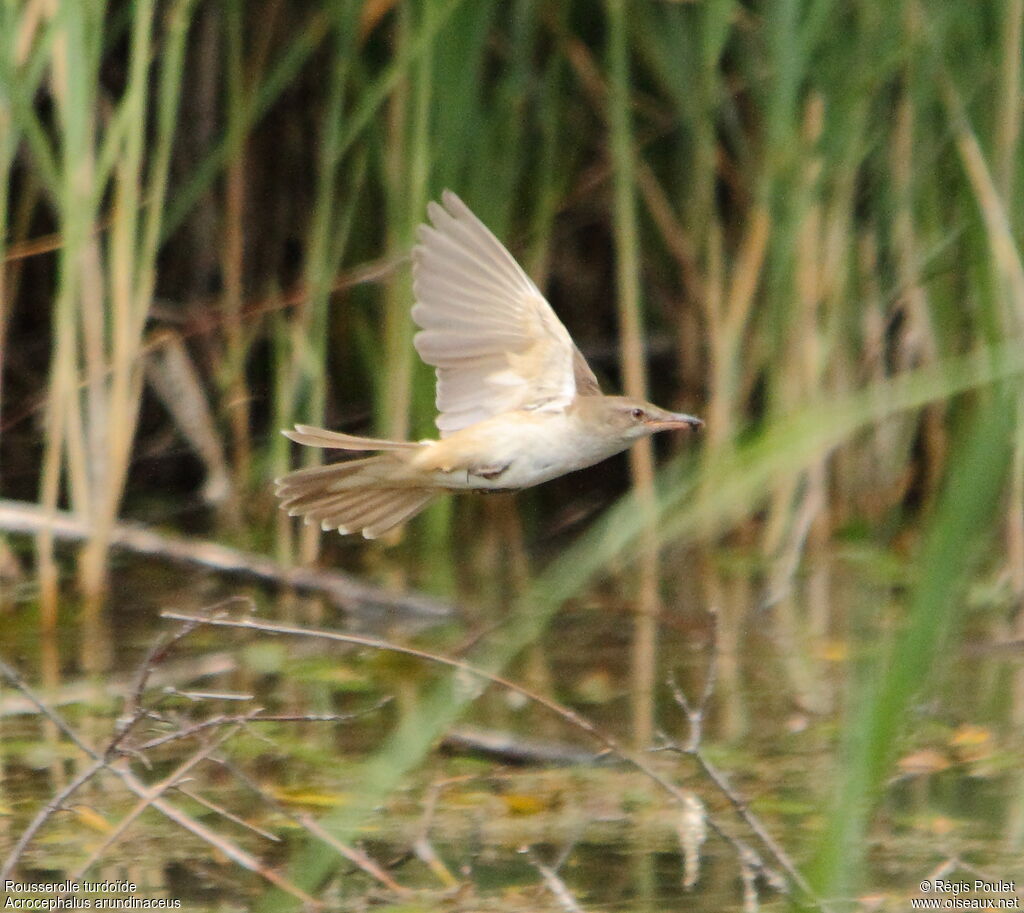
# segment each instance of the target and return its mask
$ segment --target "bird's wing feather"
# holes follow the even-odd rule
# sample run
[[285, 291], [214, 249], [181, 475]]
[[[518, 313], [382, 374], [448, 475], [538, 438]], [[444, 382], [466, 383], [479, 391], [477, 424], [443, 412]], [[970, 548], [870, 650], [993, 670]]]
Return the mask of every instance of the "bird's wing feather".
[[599, 383], [591, 368], [578, 348], [574, 344], [573, 349], [573, 369], [577, 395], [584, 396], [601, 395], [602, 393]]
[[437, 369], [437, 423], [442, 437], [487, 418], [519, 409], [564, 409], [583, 388], [597, 382], [548, 302], [502, 244], [453, 192], [444, 192], [441, 205], [430, 203], [427, 210], [432, 225], [420, 226], [414, 255], [414, 290], [416, 302], [411, 315], [421, 329], [413, 342], [422, 359]]

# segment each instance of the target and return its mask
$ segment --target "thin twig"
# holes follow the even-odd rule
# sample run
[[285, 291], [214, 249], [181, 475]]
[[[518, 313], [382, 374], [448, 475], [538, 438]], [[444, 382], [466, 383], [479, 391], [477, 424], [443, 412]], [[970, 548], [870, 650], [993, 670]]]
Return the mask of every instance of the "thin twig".
[[[333, 631], [307, 628], [293, 625], [247, 618], [239, 619], [209, 619], [208, 624], [217, 627], [244, 629], [270, 634], [317, 638], [411, 656], [433, 663], [446, 666], [484, 680], [520, 695], [585, 732], [620, 758], [644, 773], [678, 801], [684, 801], [686, 793], [657, 770], [643, 757], [627, 748], [611, 735], [601, 730], [587, 719], [566, 706], [514, 682], [464, 661], [397, 644], [378, 638]], [[172, 620], [187, 621], [197, 617], [186, 613], [165, 610], [161, 616]]]
[[[165, 800], [160, 799], [152, 802], [152, 806], [176, 823], [221, 852], [228, 858], [244, 868], [255, 873], [280, 889], [317, 910], [323, 905], [289, 880], [263, 864], [256, 858], [227, 839], [209, 829], [204, 825]], [[120, 775], [131, 790], [140, 796], [145, 795], [146, 786], [127, 771], [119, 771], [116, 767], [109, 768]]]
[[[148, 712], [142, 708], [142, 694], [154, 668], [183, 637], [195, 630], [202, 622], [191, 621], [184, 624], [172, 635], [159, 641], [147, 654], [136, 683], [126, 702], [125, 722], [120, 725], [101, 757], [97, 756], [57, 714], [36, 697], [13, 667], [0, 660], [0, 673], [44, 715], [83, 751], [94, 756], [94, 763], [83, 771], [57, 794], [42, 808], [19, 838], [0, 870], [0, 880], [9, 875], [28, 845], [50, 817], [60, 809], [74, 793], [103, 769], [115, 755], [120, 744], [131, 730]], [[223, 605], [231, 604], [234, 600], [228, 600]]]
[[[695, 706], [690, 703], [672, 675], [669, 679], [668, 684], [674, 699], [686, 715], [690, 726], [687, 743], [683, 746], [666, 739], [665, 748], [693, 757], [700, 768], [722, 794], [726, 797], [737, 813], [768, 850], [794, 883], [806, 894], [820, 904], [811, 887], [787, 854], [756, 815], [750, 809], [747, 803], [731, 786], [723, 773], [709, 760], [700, 747], [704, 709], [710, 696], [709, 683], [713, 666], [709, 666], [709, 672], [701, 702]], [[770, 870], [759, 861], [758, 868], [772, 881]]]
[[412, 890], [396, 882], [385, 870], [366, 854], [360, 850], [344, 843], [328, 832], [308, 814], [299, 814], [295, 818], [312, 834], [332, 848], [363, 871], [397, 894], [407, 897], [415, 894]]
[[713, 695], [717, 680], [717, 651], [716, 647], [718, 632], [718, 610], [712, 609], [709, 613], [712, 623], [710, 635], [711, 646], [707, 669], [705, 673], [704, 687], [697, 706], [692, 705], [676, 681], [674, 675], [670, 675], [667, 683], [677, 704], [686, 714], [689, 727], [689, 734], [684, 751], [691, 752], [698, 748], [702, 740], [704, 715]]
[[[321, 906], [319, 902], [289, 880], [263, 865], [258, 859], [188, 815], [166, 800], [160, 797], [150, 801], [151, 806], [179, 825], [219, 851], [242, 867], [259, 875], [272, 884], [315, 909]], [[0, 658], [0, 675], [22, 694], [74, 744], [95, 762], [95, 770], [88, 771], [90, 777], [105, 769], [117, 775], [131, 791], [141, 798], [149, 798], [150, 788], [136, 777], [125, 764], [109, 764], [104, 755], [87, 744], [61, 715], [45, 704], [24, 681], [14, 668]], [[15, 851], [11, 853], [0, 868], [0, 880], [12, 872], [27, 843], [19, 842]], [[82, 776], [71, 785], [77, 788], [89, 778]], [[203, 616], [192, 616], [189, 621], [208, 622]], [[39, 826], [54, 812], [50, 811], [40, 822]], [[64, 800], [74, 790], [65, 790]], [[54, 809], [60, 806], [51, 803]]]
[[280, 843], [281, 837], [244, 819], [218, 804], [211, 801], [200, 794], [179, 783], [173, 787], [174, 791], [183, 795], [229, 821], [271, 842]]
[[[113, 757], [119, 746], [141, 719], [148, 715], [149, 711], [143, 706], [143, 696], [154, 670], [169, 654], [178, 643], [199, 627], [203, 622], [190, 621], [182, 624], [176, 632], [160, 638], [148, 652], [142, 664], [134, 686], [126, 699], [123, 721], [118, 727], [105, 753], [108, 759]], [[221, 605], [226, 606], [234, 603], [235, 599], [231, 599], [211, 608], [211, 613], [217, 610]]]
[[0, 883], [4, 882], [13, 872], [15, 866], [29, 844], [50, 817], [60, 810], [71, 796], [87, 782], [107, 766], [107, 762], [101, 759], [86, 768], [43, 806], [19, 837], [0, 869]]
[[453, 778], [448, 778], [432, 783], [427, 793], [420, 825], [412, 846], [415, 854], [434, 874], [446, 888], [457, 888], [460, 884], [459, 880], [454, 876], [435, 850], [429, 836], [441, 792], [451, 784], [476, 779], [477, 775], [471, 774]]
[[162, 796], [169, 789], [174, 786], [213, 751], [226, 741], [240, 729], [241, 725], [236, 725], [219, 734], [210, 744], [201, 747], [183, 762], [165, 779], [147, 789], [138, 802], [107, 835], [101, 843], [75, 872], [68, 877], [73, 881], [79, 881], [90, 868], [114, 845], [141, 814]]
[[97, 761], [102, 761], [101, 755], [85, 742], [81, 738], [59, 714], [47, 705], [32, 691], [16, 669], [0, 658], [0, 675], [26, 698], [61, 732], [81, 750]]
[[[235, 619], [217, 618], [206, 622], [212, 626], [255, 631], [269, 634], [308, 637], [349, 644], [410, 656], [458, 670], [497, 685], [526, 698], [591, 736], [609, 751], [647, 776], [678, 802], [684, 808], [690, 792], [680, 788], [655, 768], [642, 756], [621, 745], [617, 740], [571, 709], [514, 682], [464, 661], [397, 644], [378, 638], [332, 631], [306, 628], [283, 623], [264, 621], [251, 618]], [[810, 886], [786, 855], [748, 809], [745, 817], [755, 821], [752, 827], [789, 875], [793, 883], [809, 897], [815, 898]], [[709, 825], [738, 852], [738, 842], [709, 818]], [[167, 610], [161, 616], [172, 620], [189, 621], [197, 616]], [[708, 776], [717, 775], [716, 786], [728, 795], [730, 791], [728, 785], [717, 771], [709, 765]], [[785, 882], [775, 878], [767, 866], [761, 865], [762, 869], [775, 886], [785, 892]], [[695, 757], [707, 764], [699, 750]], [[668, 746], [681, 752], [677, 746]]]
[[759, 906], [757, 887], [757, 877], [761, 870], [760, 860], [757, 854], [743, 843], [743, 847], [749, 852], [740, 855], [740, 872], [743, 885], [743, 913], [757, 913]]
[[107, 761], [80, 738], [61, 716], [50, 708], [30, 689], [16, 669], [0, 658], [0, 676], [24, 696], [61, 732], [86, 754], [93, 758], [94, 763], [75, 778], [40, 810], [17, 841], [0, 868], [0, 883], [12, 874], [15, 866], [29, 844], [50, 817], [58, 811], [73, 794], [107, 765]]
[[413, 891], [399, 884], [378, 864], [363, 852], [347, 846], [325, 830], [310, 816], [294, 812], [265, 790], [245, 773], [229, 762], [216, 756], [211, 756], [210, 760], [218, 764], [252, 792], [280, 813], [308, 831], [311, 836], [322, 841], [383, 885], [403, 896], [409, 896]]
[[546, 886], [563, 910], [567, 913], [585, 913], [578, 903], [564, 881], [558, 874], [557, 867], [549, 866], [541, 861], [531, 847], [524, 847], [521, 851], [541, 876]]
[[254, 695], [250, 693], [203, 691], [186, 691], [173, 688], [167, 688], [166, 693], [171, 696], [180, 697], [195, 703], [210, 701], [246, 702], [256, 699]]
[[136, 752], [144, 752], [167, 743], [193, 737], [209, 729], [241, 722], [247, 723], [281, 722], [307, 722], [311, 723], [332, 722], [349, 722], [373, 713], [390, 703], [391, 697], [385, 697], [368, 708], [343, 714], [262, 714], [254, 717], [247, 714], [235, 715], [222, 714], [203, 720], [162, 736], [156, 737], [134, 747]]

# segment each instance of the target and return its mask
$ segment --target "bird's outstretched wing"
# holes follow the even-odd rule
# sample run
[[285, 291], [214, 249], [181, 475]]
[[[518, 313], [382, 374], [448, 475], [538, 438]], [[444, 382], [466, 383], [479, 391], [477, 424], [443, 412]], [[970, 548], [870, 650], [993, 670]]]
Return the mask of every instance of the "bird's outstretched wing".
[[437, 424], [442, 437], [495, 415], [522, 409], [564, 409], [577, 396], [600, 392], [595, 378], [548, 302], [502, 244], [454, 193], [445, 191], [442, 197], [443, 206], [431, 201], [427, 211], [432, 225], [420, 225], [413, 261], [415, 303], [411, 316], [421, 329], [413, 342], [422, 359], [437, 369]]

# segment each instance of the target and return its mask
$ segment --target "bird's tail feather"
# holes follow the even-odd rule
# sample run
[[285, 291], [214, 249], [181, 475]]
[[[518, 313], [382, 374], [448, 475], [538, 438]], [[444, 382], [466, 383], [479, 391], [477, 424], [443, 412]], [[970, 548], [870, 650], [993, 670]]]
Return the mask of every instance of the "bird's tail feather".
[[426, 508], [436, 495], [436, 490], [412, 489], [396, 489], [394, 490], [380, 490], [375, 498], [363, 504], [356, 519], [348, 518], [337, 528], [351, 532], [361, 529], [362, 535], [368, 539], [374, 539], [405, 522]]
[[330, 449], [339, 449], [353, 451], [386, 451], [418, 448], [423, 446], [416, 442], [397, 441], [359, 437], [316, 427], [298, 424], [294, 430], [285, 430], [281, 432], [291, 440], [307, 446]]
[[281, 507], [293, 516], [302, 516], [307, 524], [319, 524], [323, 530], [336, 529], [343, 534], [361, 532], [366, 539], [375, 538], [406, 521], [425, 508], [438, 493], [434, 490], [393, 484], [389, 486], [388, 479], [399, 462], [395, 455], [384, 453], [376, 456], [296, 471], [277, 480], [277, 493], [281, 500]]
[[282, 477], [274, 479], [280, 495], [282, 487], [296, 488], [303, 484], [313, 484], [318, 480], [327, 477], [340, 475], [339, 469], [344, 466], [347, 473], [352, 473], [356, 469], [378, 460], [376, 456], [350, 460], [340, 463], [334, 463], [315, 466], [293, 471]]
[[325, 531], [335, 529], [342, 534], [361, 532], [366, 539], [374, 539], [404, 522], [425, 508], [436, 495], [436, 491], [420, 489], [372, 489], [352, 490], [316, 503], [303, 512], [306, 524], [318, 524]]

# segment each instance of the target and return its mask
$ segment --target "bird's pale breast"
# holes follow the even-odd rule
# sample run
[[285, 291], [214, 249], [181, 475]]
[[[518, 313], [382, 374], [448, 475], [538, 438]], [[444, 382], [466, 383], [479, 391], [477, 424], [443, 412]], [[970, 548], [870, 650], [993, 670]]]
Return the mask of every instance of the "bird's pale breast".
[[412, 461], [415, 466], [430, 473], [436, 485], [459, 490], [516, 489], [537, 485], [572, 471], [590, 466], [626, 448], [628, 444], [594, 433], [570, 411], [514, 411], [475, 424], [429, 446]]

